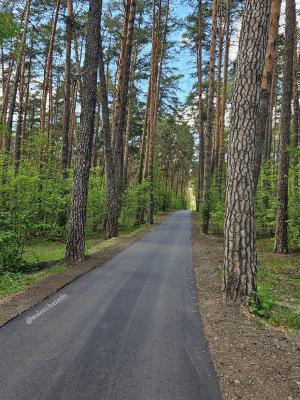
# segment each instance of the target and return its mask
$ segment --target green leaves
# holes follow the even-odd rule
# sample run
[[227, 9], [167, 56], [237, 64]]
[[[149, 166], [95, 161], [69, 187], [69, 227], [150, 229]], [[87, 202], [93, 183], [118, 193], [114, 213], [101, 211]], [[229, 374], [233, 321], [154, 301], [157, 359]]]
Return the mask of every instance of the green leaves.
[[12, 15], [7, 13], [1, 13], [0, 11], [0, 44], [3, 44], [6, 40], [15, 36], [16, 36], [17, 32], [18, 32], [19, 28], [18, 24], [15, 22]]

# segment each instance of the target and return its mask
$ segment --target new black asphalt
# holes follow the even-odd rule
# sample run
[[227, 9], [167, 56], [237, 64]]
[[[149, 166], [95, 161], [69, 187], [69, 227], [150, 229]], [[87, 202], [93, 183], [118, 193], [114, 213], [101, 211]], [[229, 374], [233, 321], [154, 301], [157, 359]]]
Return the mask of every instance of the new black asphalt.
[[[54, 295], [3, 326], [0, 330], [0, 400], [181, 400], [222, 400], [220, 389], [210, 357], [197, 304], [197, 295], [193, 271], [193, 260], [191, 236], [191, 214], [187, 211], [180, 211], [173, 214], [153, 232], [104, 264], [74, 281]], [[60, 296], [62, 300], [33, 320], [31, 318]]]

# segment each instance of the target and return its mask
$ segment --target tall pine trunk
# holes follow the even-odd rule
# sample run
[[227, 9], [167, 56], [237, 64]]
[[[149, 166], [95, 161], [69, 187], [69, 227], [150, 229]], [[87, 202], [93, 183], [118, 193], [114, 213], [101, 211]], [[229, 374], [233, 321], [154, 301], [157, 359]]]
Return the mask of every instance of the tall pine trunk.
[[[126, 113], [128, 102], [128, 94], [130, 70], [134, 28], [136, 7], [136, 0], [127, 0], [125, 7], [125, 18], [121, 43], [121, 47], [118, 66], [117, 75], [116, 95], [114, 108], [112, 137], [113, 147], [113, 173], [115, 182], [108, 182], [108, 192], [110, 192], [109, 187], [114, 188], [108, 195], [110, 199], [107, 203], [108, 208], [106, 222], [106, 238], [108, 239], [118, 234], [118, 217], [121, 206], [121, 199], [123, 183], [124, 151], [124, 137], [126, 117]], [[117, 197], [112, 201], [112, 196]]]
[[255, 165], [257, 149], [255, 139], [257, 128], [257, 118], [259, 107], [259, 100], [267, 37], [271, 0], [246, 0], [240, 38], [236, 72], [232, 98], [231, 121], [231, 131], [228, 152], [228, 166], [225, 211], [225, 224], [224, 228], [225, 240], [224, 267], [224, 290], [226, 297], [246, 304], [248, 299], [256, 290], [256, 273], [257, 269], [256, 258], [255, 202], [256, 195], [255, 186]]
[[218, 0], [213, 0], [212, 9], [212, 26], [210, 50], [209, 75], [208, 80], [207, 110], [207, 123], [205, 135], [205, 151], [204, 174], [203, 202], [202, 223], [202, 227], [203, 233], [208, 234], [210, 215], [210, 195], [212, 160], [212, 140], [213, 130], [214, 108], [214, 97], [215, 75], [215, 62], [216, 44], [217, 22]]
[[257, 144], [255, 182], [257, 188], [261, 164], [264, 145], [267, 145], [267, 134], [269, 118], [272, 83], [276, 58], [277, 42], [279, 23], [281, 4], [281, 0], [273, 0], [271, 7], [267, 46], [263, 71], [259, 104], [259, 109], [258, 128], [256, 138]]
[[64, 101], [63, 124], [63, 138], [62, 157], [61, 161], [62, 173], [65, 178], [67, 176], [68, 160], [70, 143], [69, 142], [69, 135], [71, 115], [71, 44], [72, 40], [73, 20], [72, 0], [67, 0], [66, 32], [65, 46], [66, 46], [65, 72], [64, 83]]
[[198, 100], [198, 119], [199, 117], [198, 126], [199, 147], [198, 154], [198, 165], [197, 188], [196, 207], [196, 211], [200, 211], [200, 206], [202, 195], [203, 188], [204, 166], [204, 135], [203, 112], [202, 77], [202, 51], [203, 43], [202, 45], [203, 37], [203, 19], [202, 4], [202, 0], [198, 0], [198, 10], [197, 33], [197, 78]]
[[45, 68], [43, 88], [42, 92], [40, 112], [40, 127], [41, 131], [44, 131], [46, 126], [46, 113], [47, 101], [50, 85], [51, 76], [52, 72], [52, 61], [53, 57], [54, 41], [55, 37], [59, 11], [60, 7], [60, 0], [57, 0], [54, 15], [49, 45]]
[[91, 159], [95, 117], [95, 111], [97, 96], [97, 73], [99, 61], [100, 26], [101, 6], [101, 0], [89, 0], [89, 6], [85, 52], [85, 57], [82, 87], [82, 99], [81, 97], [82, 109], [79, 138], [77, 147], [76, 164], [74, 173], [72, 197], [69, 221], [69, 230], [67, 243], [66, 256], [71, 259], [76, 260], [80, 260], [84, 258], [85, 253], [85, 232], [87, 205], [88, 188]]
[[217, 170], [217, 185], [220, 196], [222, 192], [223, 172], [225, 153], [225, 119], [227, 102], [228, 82], [229, 58], [229, 54], [231, 39], [231, 34], [230, 30], [231, 24], [231, 12], [232, 0], [227, 0], [226, 31], [226, 39], [224, 61], [223, 86], [222, 93], [222, 105], [220, 127], [220, 135], [219, 152]]

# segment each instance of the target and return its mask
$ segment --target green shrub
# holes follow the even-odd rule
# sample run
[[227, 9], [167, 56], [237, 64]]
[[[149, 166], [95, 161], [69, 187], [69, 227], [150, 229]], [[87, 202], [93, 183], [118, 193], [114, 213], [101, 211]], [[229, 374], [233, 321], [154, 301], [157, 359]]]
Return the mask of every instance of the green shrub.
[[23, 243], [21, 241], [14, 232], [5, 232], [1, 231], [0, 234], [0, 276], [6, 272], [17, 272], [22, 270], [27, 264], [22, 258]]

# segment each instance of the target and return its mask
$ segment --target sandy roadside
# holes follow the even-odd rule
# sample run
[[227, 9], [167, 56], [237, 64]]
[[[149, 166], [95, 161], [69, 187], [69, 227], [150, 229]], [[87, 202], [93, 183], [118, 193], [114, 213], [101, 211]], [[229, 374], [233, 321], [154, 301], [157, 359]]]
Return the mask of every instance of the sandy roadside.
[[213, 361], [219, 377], [225, 400], [293, 400], [300, 399], [300, 335], [284, 332], [268, 326], [261, 326], [241, 307], [235, 304], [227, 303], [223, 300], [221, 291], [222, 281], [223, 244], [221, 239], [211, 236], [206, 236], [200, 233], [200, 225], [194, 212], [192, 233], [193, 239], [194, 262], [199, 298], [199, 305], [205, 328]]

